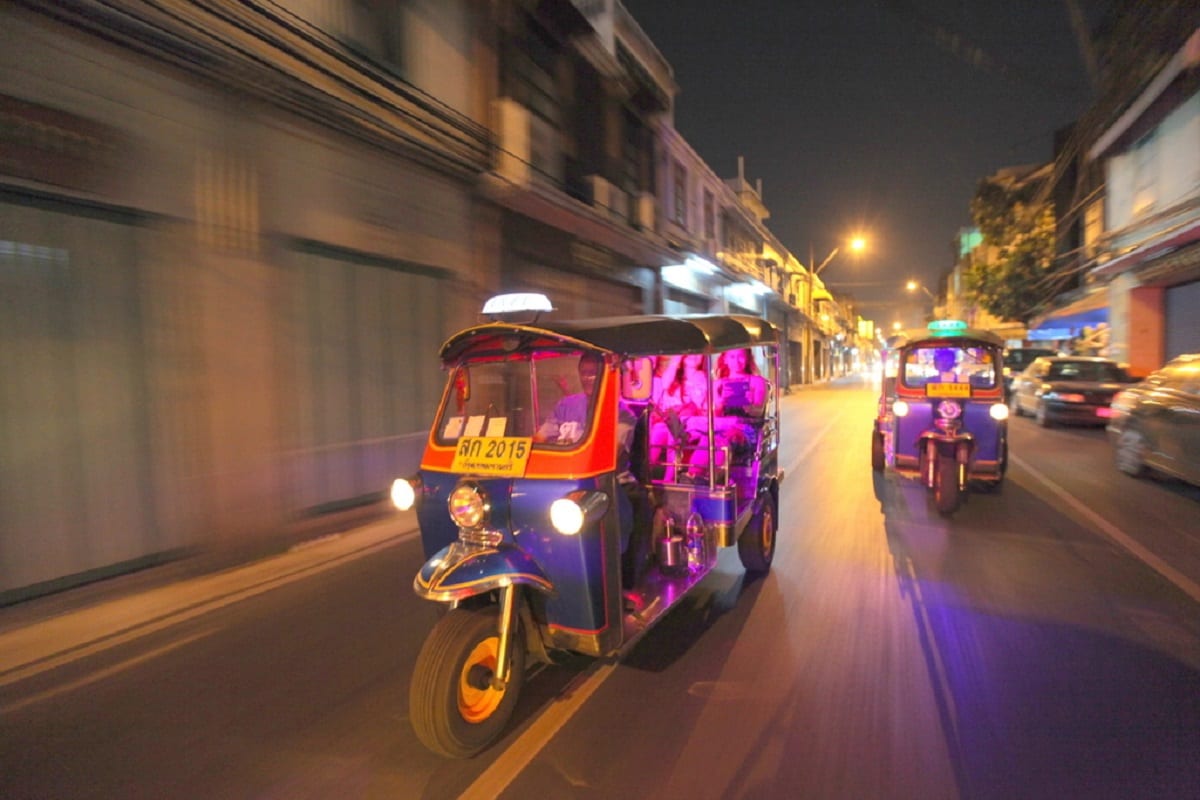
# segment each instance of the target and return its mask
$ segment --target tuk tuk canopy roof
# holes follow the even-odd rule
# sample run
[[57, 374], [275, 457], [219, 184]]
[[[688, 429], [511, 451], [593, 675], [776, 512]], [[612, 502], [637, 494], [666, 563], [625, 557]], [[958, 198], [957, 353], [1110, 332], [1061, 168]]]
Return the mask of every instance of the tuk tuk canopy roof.
[[533, 345], [555, 343], [586, 347], [630, 357], [696, 353], [709, 353], [767, 344], [779, 344], [779, 330], [767, 320], [747, 315], [693, 315], [674, 317], [651, 315], [637, 315], [576, 320], [543, 321], [527, 324], [503, 322], [489, 322], [460, 331], [443, 344], [440, 354], [443, 361], [453, 362], [469, 350], [488, 350], [487, 341], [495, 341], [498, 351], [510, 351]]
[[1004, 347], [1005, 340], [992, 331], [982, 329], [966, 328], [935, 330], [922, 328], [908, 330], [887, 339], [887, 349], [896, 349], [924, 344], [928, 345], [959, 346], [971, 341], [999, 347]]

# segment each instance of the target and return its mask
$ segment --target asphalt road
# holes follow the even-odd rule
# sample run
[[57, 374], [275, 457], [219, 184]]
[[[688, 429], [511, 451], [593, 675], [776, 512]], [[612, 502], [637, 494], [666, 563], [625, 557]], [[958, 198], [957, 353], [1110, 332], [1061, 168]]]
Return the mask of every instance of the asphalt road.
[[530, 678], [509, 736], [475, 760], [447, 762], [422, 750], [407, 725], [407, 685], [418, 648], [436, 613], [409, 589], [422, 554], [414, 536], [400, 535], [352, 560], [249, 596], [236, 596], [174, 623], [0, 685], [0, 797], [7, 798], [731, 798], [1196, 798], [1200, 787], [1200, 490], [1165, 481], [1137, 481], [1116, 472], [1101, 430], [1038, 428], [1027, 418], [1011, 422], [1012, 466], [1002, 491], [975, 495], [948, 520], [932, 512], [921, 486], [869, 469], [869, 434], [875, 399], [863, 383], [843, 382], [786, 397], [779, 553], [768, 577], [747, 584], [734, 550], [723, 552], [718, 569], [620, 664], [574, 659]]

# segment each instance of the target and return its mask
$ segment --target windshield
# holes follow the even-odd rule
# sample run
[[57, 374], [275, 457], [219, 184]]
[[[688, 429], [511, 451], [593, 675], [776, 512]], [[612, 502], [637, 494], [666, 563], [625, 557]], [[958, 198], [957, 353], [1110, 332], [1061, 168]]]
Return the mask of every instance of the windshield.
[[1126, 373], [1121, 367], [1114, 363], [1082, 361], [1059, 361], [1051, 363], [1045, 380], [1081, 381], [1096, 382], [1124, 382], [1126, 378]]
[[992, 350], [986, 347], [951, 346], [932, 343], [926, 346], [915, 347], [906, 352], [903, 367], [903, 382], [906, 387], [919, 388], [931, 383], [967, 383], [974, 388], [992, 388], [997, 385], [996, 364]]
[[448, 397], [436, 426], [437, 440], [442, 444], [453, 444], [463, 437], [532, 437], [536, 446], [566, 446], [583, 439], [589, 427], [598, 378], [602, 371], [602, 361], [595, 356], [573, 351], [516, 354], [507, 358], [473, 362], [457, 366], [449, 378]]

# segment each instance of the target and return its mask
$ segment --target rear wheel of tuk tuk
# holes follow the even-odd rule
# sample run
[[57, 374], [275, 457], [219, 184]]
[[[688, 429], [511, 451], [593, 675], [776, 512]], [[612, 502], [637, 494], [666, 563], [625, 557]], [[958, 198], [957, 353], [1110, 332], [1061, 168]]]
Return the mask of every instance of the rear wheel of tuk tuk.
[[960, 503], [961, 493], [959, 478], [959, 464], [954, 455], [950, 454], [939, 453], [936, 458], [933, 489], [933, 494], [936, 508], [939, 513], [944, 515], [952, 513], [957, 509]]
[[877, 472], [883, 471], [885, 467], [884, 440], [882, 432], [874, 431], [872, 436], [871, 451], [871, 461], [873, 470]]
[[498, 625], [499, 609], [491, 608], [482, 610], [453, 609], [434, 625], [419, 654], [410, 686], [409, 710], [413, 728], [419, 740], [432, 751], [451, 757], [464, 758], [476, 755], [499, 737], [512, 714], [523, 683], [525, 650], [519, 631], [514, 630], [508, 682], [502, 690], [491, 685], [499, 649]]
[[759, 509], [750, 520], [738, 539], [738, 551], [740, 560], [748, 573], [761, 575], [770, 569], [775, 549], [777, 502], [774, 492], [768, 492]]

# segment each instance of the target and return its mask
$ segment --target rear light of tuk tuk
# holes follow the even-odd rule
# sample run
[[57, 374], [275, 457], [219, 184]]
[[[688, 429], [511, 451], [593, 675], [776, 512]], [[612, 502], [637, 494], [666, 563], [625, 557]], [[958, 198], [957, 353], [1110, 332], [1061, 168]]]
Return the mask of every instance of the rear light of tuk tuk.
[[390, 492], [390, 498], [394, 507], [402, 511], [406, 511], [414, 507], [422, 489], [422, 483], [419, 477], [414, 476], [413, 478], [400, 478], [393, 481]]
[[566, 535], [577, 535], [583, 528], [603, 515], [608, 507], [609, 496], [602, 492], [577, 491], [555, 501], [551, 504], [549, 512], [552, 525], [559, 532]]
[[895, 400], [892, 406], [893, 413], [898, 417], [905, 417], [909, 412], [909, 406], [904, 400]]
[[486, 493], [480, 485], [474, 481], [467, 480], [459, 483], [452, 491], [448, 499], [448, 508], [451, 518], [460, 528], [471, 529], [480, 527], [486, 523], [490, 515], [491, 506], [490, 501]]

